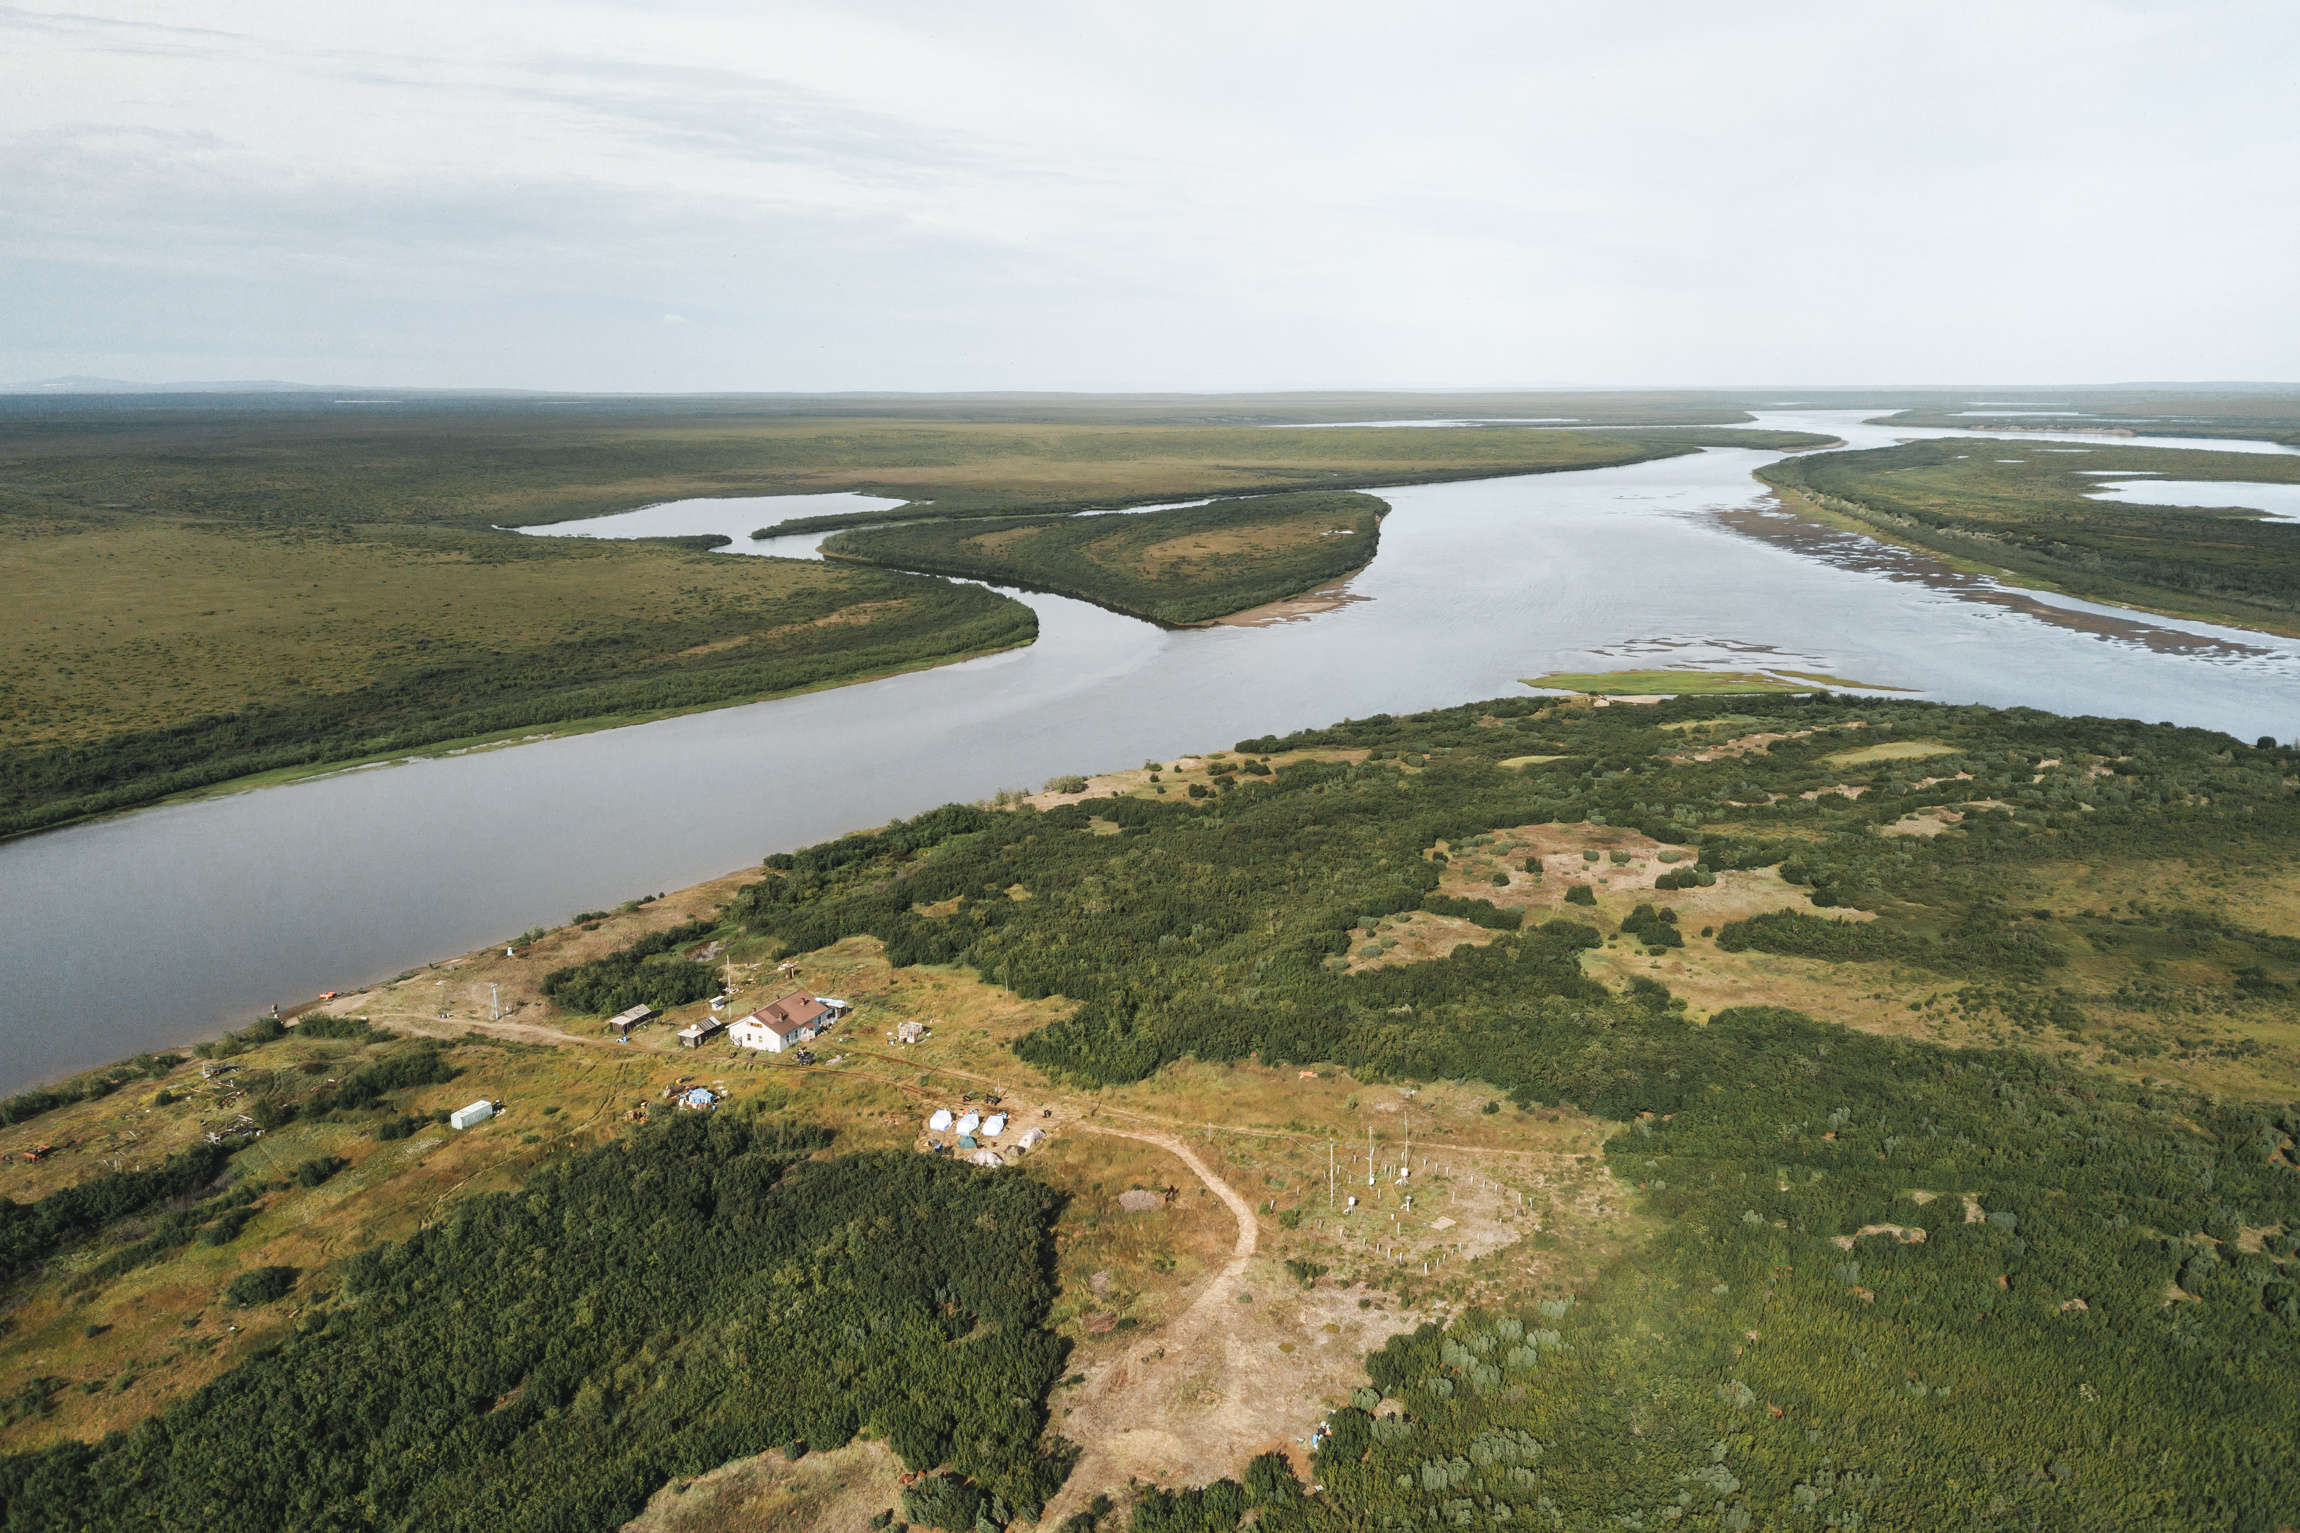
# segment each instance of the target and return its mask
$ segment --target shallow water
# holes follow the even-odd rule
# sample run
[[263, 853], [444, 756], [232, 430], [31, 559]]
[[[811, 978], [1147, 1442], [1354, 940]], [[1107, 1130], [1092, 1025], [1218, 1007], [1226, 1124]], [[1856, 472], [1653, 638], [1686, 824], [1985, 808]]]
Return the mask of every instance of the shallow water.
[[2268, 483], [2139, 479], [2130, 484], [2109, 480], [2087, 491], [2087, 498], [2130, 504], [2214, 509], [2235, 507], [2257, 510], [2276, 520], [2300, 521], [2300, 483]]
[[[1374, 712], [1402, 712], [1524, 691], [1519, 680], [1549, 671], [1677, 664], [1792, 667], [1909, 689], [1919, 696], [2195, 723], [2251, 736], [2289, 732], [2300, 709], [2300, 643], [2001, 588], [1879, 544], [1780, 515], [1750, 473], [1778, 453], [1722, 449], [1629, 467], [1392, 489], [1378, 559], [1350, 585], [1359, 600], [1300, 622], [1168, 632], [1064, 597], [1017, 593], [1041, 614], [1041, 639], [1028, 649], [853, 687], [507, 749], [355, 772], [72, 827], [0, 846], [0, 913], [11, 983], [0, 1091], [157, 1045], [186, 1042], [325, 989], [351, 987], [639, 893], [677, 888], [781, 850], [949, 801]], [[649, 535], [726, 531], [737, 554], [809, 552], [813, 538], [772, 551], [746, 534], [791, 512], [790, 499], [689, 502], [584, 524]], [[1864, 447], [1917, 436], [1983, 435], [1861, 426], [1862, 412], [1778, 411], [1759, 426], [1825, 432]]]

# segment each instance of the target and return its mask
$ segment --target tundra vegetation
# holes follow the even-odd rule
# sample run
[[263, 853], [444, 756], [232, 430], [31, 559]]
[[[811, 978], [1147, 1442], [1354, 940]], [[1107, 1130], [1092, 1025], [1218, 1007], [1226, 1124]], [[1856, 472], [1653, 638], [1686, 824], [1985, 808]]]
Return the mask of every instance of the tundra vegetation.
[[[1140, 1533], [1302, 1528], [2123, 1526], [2266, 1529], [2293, 1523], [2300, 1204], [2295, 997], [2300, 997], [2300, 751], [2172, 725], [1828, 696], [1687, 696], [1643, 707], [1523, 696], [1262, 739], [1158, 769], [1203, 799], [1127, 774], [1061, 807], [953, 807], [773, 858], [712, 917], [561, 966], [561, 989], [599, 1007], [704, 934], [814, 965], [867, 939], [900, 972], [1001, 986], [1048, 1014], [1013, 1050], [1072, 1093], [1117, 1092], [1223, 1061], [1347, 1073], [1360, 1083], [1463, 1083], [1505, 1123], [1576, 1110], [1603, 1120], [1605, 1171], [1657, 1232], [1568, 1292], [1501, 1292], [1384, 1345], [1315, 1457], [1316, 1497], [1263, 1461], [1233, 1479], [1136, 1495]], [[207, 1051], [275, 1126], [0, 1206], [12, 1314], [33, 1319], [52, 1369], [65, 1325], [199, 1290], [265, 1339], [174, 1400], [149, 1400], [103, 1437], [51, 1440], [0, 1461], [0, 1499], [16, 1526], [611, 1526], [661, 1483], [762, 1448], [880, 1436], [916, 1470], [906, 1520], [994, 1527], [1035, 1518], [1071, 1460], [1046, 1403], [1064, 1361], [1047, 1323], [1054, 1192], [1034, 1173], [851, 1152], [784, 1118], [772, 1087], [722, 1114], [534, 1146], [479, 1186], [432, 1178], [390, 1234], [283, 1247], [298, 1211], [355, 1204], [409, 1131], [475, 1089], [470, 1060], [523, 1046], [446, 1047], [340, 1023], [297, 1040], [261, 1024]], [[1667, 980], [1698, 960], [1809, 998], [1695, 1006]], [[9, 1134], [96, 1111], [139, 1079], [115, 1068], [107, 1094], [51, 1092]], [[8, 1395], [13, 1432], [35, 1432], [71, 1384], [42, 1369]], [[1468, 936], [1426, 962], [1358, 950], [1432, 921]], [[1524, 866], [1539, 836], [1572, 841], [1574, 904]], [[1898, 1024], [1869, 1002], [1915, 991]]]
[[1077, 597], [1172, 627], [1205, 621], [1307, 591], [1344, 577], [1372, 560], [1386, 503], [1360, 492], [1299, 492], [1214, 500], [1212, 504], [1111, 516], [931, 521], [839, 533], [824, 541], [825, 555], [910, 570], [1019, 584]]
[[[1457, 1082], [1501, 1124], [1577, 1109], [1606, 1123], [1605, 1169], [1656, 1232], [1568, 1291], [1498, 1292], [1380, 1348], [1314, 1459], [1315, 1497], [1270, 1465], [1081, 1516], [1163, 1533], [1263, 1522], [1316, 1529], [2093, 1526], [2236, 1529], [2293, 1522], [2300, 1192], [2294, 1005], [2300, 990], [2300, 752], [2188, 728], [1891, 700], [1746, 695], [1612, 706], [1528, 696], [1237, 743], [1229, 754], [1160, 765], [1201, 799], [1119, 773], [1101, 795], [1052, 808], [956, 806], [770, 859], [709, 928], [763, 960], [871, 945], [921, 982], [964, 973], [1034, 1000], [1014, 1052], [1073, 1093], [1118, 1092], [1225, 1060], [1400, 1084]], [[79, 1292], [182, 1292], [192, 1275], [265, 1339], [196, 1388], [94, 1440], [51, 1440], [0, 1465], [0, 1499], [23, 1526], [609, 1526], [664, 1481], [770, 1445], [879, 1435], [915, 1470], [906, 1520], [993, 1526], [1032, 1519], [1069, 1462], [1046, 1403], [1063, 1361], [1045, 1320], [1053, 1192], [1025, 1166], [990, 1172], [815, 1143], [777, 1113], [769, 1092], [723, 1115], [538, 1146], [515, 1178], [439, 1199], [422, 1228], [306, 1249], [250, 1244], [309, 1200], [352, 1200], [378, 1158], [417, 1150], [298, 1140], [268, 1181], [177, 1162], [65, 1184], [6, 1210], [14, 1302], [53, 1338]], [[288, 1128], [224, 1152], [235, 1163], [304, 1128], [394, 1127], [470, 1093], [474, 1053], [350, 1029], [301, 1041], [252, 1028], [221, 1051]], [[674, 965], [698, 929], [562, 966], [604, 1006], [630, 973]], [[1697, 963], [1772, 983], [1746, 1003], [1694, 1006], [1668, 982]], [[1355, 955], [1431, 921], [1468, 934], [1439, 958]], [[1600, 853], [1564, 879], [1533, 879], [1525, 847], [1545, 837]], [[18, 1389], [29, 1430], [66, 1387], [51, 1372]], [[326, 1078], [265, 1063], [287, 1047], [316, 1051]], [[10, 1133], [104, 1104], [61, 1099]], [[1884, 991], [1916, 994], [1898, 1022], [1867, 1003]]]
[[[1901, 702], [1746, 697], [1597, 710], [1521, 699], [1237, 743], [1280, 764], [1199, 801], [1132, 796], [893, 828], [882, 852], [856, 837], [754, 884], [732, 912], [794, 953], [867, 932], [900, 964], [960, 964], [1022, 993], [1078, 1003], [1015, 1051], [1081, 1086], [1130, 1083], [1189, 1060], [1322, 1061], [1369, 1080], [1489, 1082], [1523, 1110], [1572, 1104], [1618, 1124], [1607, 1161], [1668, 1232], [1583, 1294], [1494, 1304], [1392, 1342], [1369, 1361], [1375, 1384], [1315, 1456], [1324, 1497], [1266, 1504], [1259, 1517], [1322, 1527], [1759, 1527], [1802, 1516], [1867, 1529], [2029, 1524], [2272, 1528], [2300, 1513], [2286, 1459], [2300, 1409], [2276, 1381], [2300, 1358], [2300, 1157], [2291, 1014], [2300, 967], [2288, 874], [2300, 831], [2292, 750], [2168, 726]], [[1794, 908], [1727, 924], [1708, 942], [1661, 913], [1707, 894], [1699, 884], [1506, 930], [1425, 963], [1350, 970], [1352, 943], [1399, 912], [1452, 908], [1435, 891], [1479, 839], [1546, 822], [1634, 831], [1725, 877], [1767, 869]], [[1891, 975], [1937, 975], [1946, 1006], [1996, 1035], [1964, 1046], [1861, 1030], [1776, 1005], [1729, 1006], [1701, 1018], [1645, 973], [1609, 986], [1588, 965], [1609, 928], [1651, 946], [1776, 955], [1851, 996]], [[2200, 858], [2239, 895], [2224, 910], [2162, 909], [2128, 891]], [[1145, 1498], [1143, 1529], [1235, 1526], [1245, 1495], [1214, 1485], [1191, 1499]], [[2194, 1093], [2134, 1066], [2216, 1054], [2262, 1066], [2247, 1090]], [[2127, 898], [2043, 906], [2104, 868], [2120, 871]], [[1880, 736], [1942, 747], [1921, 757], [1867, 752]], [[1506, 771], [1533, 737], [1559, 760]]]
[[2273, 520], [2239, 506], [2241, 492], [2231, 490], [2229, 509], [2147, 506], [2144, 491], [2114, 502], [2086, 497], [2119, 474], [2227, 482], [2300, 483], [2300, 457], [2101, 445], [2083, 449], [1943, 438], [1887, 448], [1785, 459], [1757, 472], [1801, 509], [1865, 533], [1917, 547], [2033, 585], [2126, 606], [2292, 635], [2300, 633], [2300, 523]]
[[[852, 566], [709, 555], [710, 539], [602, 540], [527, 537], [510, 530], [679, 498], [861, 491], [997, 512], [1601, 466], [1691, 451], [1731, 431], [1272, 431], [1234, 422], [1317, 418], [1314, 400], [1167, 409], [1022, 401], [848, 403], [834, 416], [814, 402], [399, 399], [387, 410], [278, 396], [22, 398], [0, 402], [0, 581], [12, 641], [0, 661], [0, 836], [273, 774], [692, 711], [863, 679], [1030, 642], [1037, 628], [1027, 607], [973, 586]], [[1634, 425], [1747, 419], [1718, 400], [1664, 396], [1499, 413], [1569, 414]], [[1497, 405], [1469, 399], [1359, 402], [1384, 414]]]

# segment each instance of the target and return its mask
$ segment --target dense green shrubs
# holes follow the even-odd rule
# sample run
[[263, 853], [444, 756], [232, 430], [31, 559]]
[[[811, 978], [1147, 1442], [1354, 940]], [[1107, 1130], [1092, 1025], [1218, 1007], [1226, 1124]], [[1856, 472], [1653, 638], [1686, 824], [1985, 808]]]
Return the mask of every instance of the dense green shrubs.
[[551, 971], [542, 982], [541, 993], [569, 1012], [609, 1015], [643, 1003], [660, 1011], [698, 1000], [717, 992], [717, 972], [709, 965], [677, 957], [677, 950], [705, 939], [716, 928], [713, 921], [698, 920], [646, 935], [604, 958]]
[[1621, 930], [1639, 938], [1650, 948], [1677, 948], [1683, 946], [1683, 939], [1677, 924], [1677, 912], [1670, 908], [1657, 909], [1651, 903], [1641, 903], [1621, 924]]
[[144, 1053], [76, 1080], [53, 1087], [34, 1088], [0, 1101], [0, 1126], [14, 1126], [63, 1106], [90, 1100], [101, 1100], [139, 1076], [159, 1080], [182, 1061], [182, 1056], [171, 1053]]
[[[1051, 1296], [1050, 1198], [1039, 1184], [904, 1153], [811, 1160], [820, 1133], [694, 1114], [548, 1166], [515, 1192], [468, 1197], [410, 1241], [360, 1252], [276, 1349], [256, 1355], [127, 1433], [0, 1460], [0, 1506], [23, 1528], [263, 1530], [425, 1526], [507, 1533], [620, 1526], [666, 1481], [785, 1444], [833, 1449], [868, 1430], [919, 1471], [944, 1466], [979, 1495], [976, 1512], [1032, 1519], [1068, 1470], [1068, 1449], [1041, 1447], [1045, 1393], [1060, 1372], [1062, 1346], [1042, 1325]], [[269, 1268], [234, 1280], [229, 1302], [271, 1303], [295, 1282], [294, 1272]]]
[[458, 1072], [433, 1043], [427, 1041], [393, 1051], [377, 1062], [362, 1067], [345, 1077], [326, 1100], [330, 1106], [347, 1109], [371, 1108], [390, 1092], [452, 1081]]
[[0, 1280], [11, 1279], [27, 1267], [50, 1256], [69, 1241], [82, 1237], [110, 1222], [206, 1186], [220, 1174], [236, 1145], [202, 1144], [173, 1155], [157, 1167], [139, 1171], [108, 1171], [27, 1205], [0, 1198]]
[[1463, 919], [1481, 927], [1496, 930], [1517, 930], [1522, 926], [1524, 912], [1514, 909], [1505, 910], [1484, 899], [1473, 900], [1430, 894], [1423, 897], [1422, 908], [1432, 914]]
[[294, 1267], [273, 1265], [255, 1268], [236, 1277], [224, 1290], [224, 1299], [231, 1305], [244, 1308], [257, 1306], [275, 1301], [292, 1290], [299, 1274]]
[[299, 1163], [292, 1174], [297, 1185], [306, 1189], [321, 1186], [349, 1165], [348, 1161], [340, 1157], [325, 1156], [311, 1158]]

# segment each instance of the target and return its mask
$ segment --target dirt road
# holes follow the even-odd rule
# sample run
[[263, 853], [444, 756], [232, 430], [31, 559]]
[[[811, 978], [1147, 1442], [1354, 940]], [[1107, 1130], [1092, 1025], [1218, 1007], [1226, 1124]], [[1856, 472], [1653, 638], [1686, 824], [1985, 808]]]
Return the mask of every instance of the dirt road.
[[[1063, 1426], [1065, 1434], [1085, 1448], [1074, 1472], [1040, 1518], [1042, 1526], [1056, 1526], [1106, 1485], [1123, 1482], [1138, 1455], [1121, 1451], [1120, 1440], [1146, 1424], [1161, 1438], [1174, 1439], [1178, 1423], [1140, 1423], [1142, 1402], [1135, 1398], [1137, 1368], [1120, 1361], [1083, 1385]], [[1238, 1227], [1231, 1257], [1158, 1339], [1160, 1352], [1183, 1357], [1196, 1356], [1219, 1321], [1228, 1319], [1257, 1246], [1258, 1228], [1252, 1207], [1186, 1144], [1169, 1135], [1073, 1118], [1071, 1129], [1133, 1139], [1159, 1147], [1177, 1157], [1231, 1210]]]

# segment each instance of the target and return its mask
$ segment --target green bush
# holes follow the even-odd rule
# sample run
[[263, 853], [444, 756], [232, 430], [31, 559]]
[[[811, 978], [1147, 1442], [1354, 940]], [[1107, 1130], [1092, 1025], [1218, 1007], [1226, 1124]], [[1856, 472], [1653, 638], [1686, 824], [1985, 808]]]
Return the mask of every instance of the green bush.
[[293, 1178], [298, 1185], [305, 1188], [314, 1188], [323, 1184], [350, 1164], [347, 1160], [333, 1156], [308, 1159], [298, 1164], [293, 1173]]
[[1563, 897], [1565, 902], [1585, 906], [1594, 906], [1596, 902], [1594, 890], [1590, 885], [1577, 883], [1568, 886]]
[[256, 1268], [239, 1275], [224, 1290], [223, 1297], [227, 1303], [240, 1308], [254, 1307], [275, 1301], [292, 1290], [299, 1274], [295, 1267], [274, 1265]]

